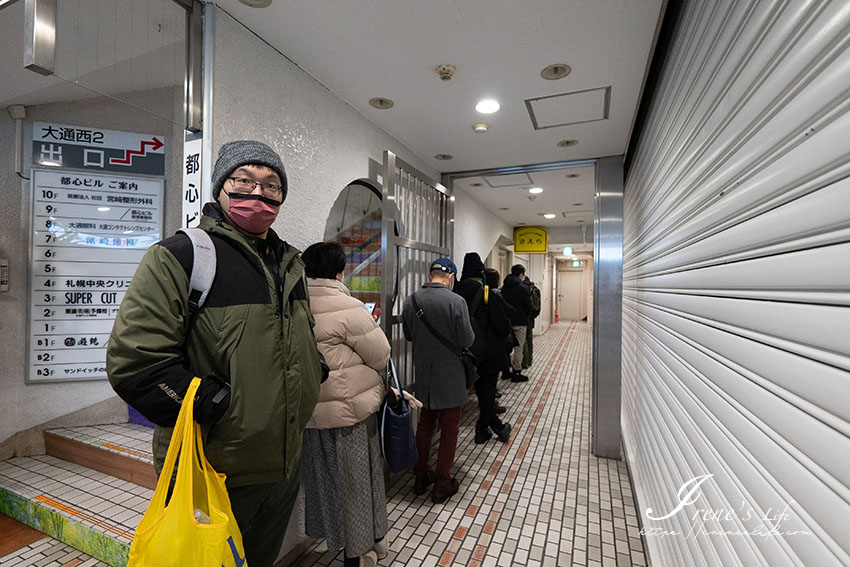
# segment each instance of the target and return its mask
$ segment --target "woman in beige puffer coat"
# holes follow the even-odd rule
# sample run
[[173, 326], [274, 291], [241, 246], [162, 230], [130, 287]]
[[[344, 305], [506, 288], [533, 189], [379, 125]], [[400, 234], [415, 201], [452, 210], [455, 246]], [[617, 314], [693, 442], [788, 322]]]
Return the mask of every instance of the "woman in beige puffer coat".
[[344, 566], [373, 566], [387, 554], [387, 519], [382, 455], [376, 414], [384, 397], [382, 373], [390, 357], [390, 346], [385, 336], [362, 302], [352, 297], [342, 281], [346, 258], [342, 247], [334, 243], [315, 243], [301, 255], [305, 263], [311, 311], [315, 319], [314, 331], [319, 348], [330, 368], [329, 378], [321, 385], [318, 403], [304, 433], [303, 474], [306, 497], [306, 532], [310, 537], [327, 539], [329, 550], [344, 548]]

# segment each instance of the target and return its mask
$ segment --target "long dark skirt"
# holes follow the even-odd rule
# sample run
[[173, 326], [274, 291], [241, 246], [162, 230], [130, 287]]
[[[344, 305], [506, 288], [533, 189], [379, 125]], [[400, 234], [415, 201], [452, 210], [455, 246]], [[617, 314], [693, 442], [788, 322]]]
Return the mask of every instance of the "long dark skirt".
[[377, 417], [375, 413], [364, 421], [349, 427], [326, 429], [305, 429], [302, 462], [306, 498], [305, 530], [311, 538], [326, 538], [329, 550], [345, 549], [348, 557], [360, 556], [373, 547], [376, 540], [385, 537], [387, 530], [386, 498]]

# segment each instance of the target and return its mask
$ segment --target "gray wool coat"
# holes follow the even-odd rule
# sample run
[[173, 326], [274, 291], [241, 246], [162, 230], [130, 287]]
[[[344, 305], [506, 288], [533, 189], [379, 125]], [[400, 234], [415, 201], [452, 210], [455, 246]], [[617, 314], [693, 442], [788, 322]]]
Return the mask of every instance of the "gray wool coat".
[[[432, 335], [417, 315], [409, 296], [403, 306], [403, 328], [405, 337], [413, 343], [414, 366], [416, 383], [415, 394], [426, 408], [437, 410], [462, 406], [467, 403], [467, 392], [464, 369], [460, 359]], [[450, 341], [462, 347], [470, 347], [474, 340], [474, 333], [470, 323], [467, 305], [464, 299], [450, 290], [443, 283], [429, 282], [414, 294], [419, 305], [433, 327]]]

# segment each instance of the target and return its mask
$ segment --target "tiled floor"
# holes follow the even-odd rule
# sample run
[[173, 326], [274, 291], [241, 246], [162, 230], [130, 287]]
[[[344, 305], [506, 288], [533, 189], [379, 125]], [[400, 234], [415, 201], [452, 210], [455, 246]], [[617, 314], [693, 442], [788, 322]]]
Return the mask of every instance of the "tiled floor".
[[[515, 426], [510, 441], [504, 445], [494, 440], [480, 446], [473, 443], [477, 407], [473, 403], [465, 408], [454, 471], [461, 484], [460, 492], [443, 505], [433, 505], [428, 496], [413, 496], [411, 474], [401, 475], [391, 487], [388, 496], [390, 554], [380, 565], [427, 567], [457, 565], [473, 567], [548, 566], [626, 567], [647, 565], [625, 461], [600, 460], [590, 454], [591, 328], [585, 323], [561, 323], [535, 339], [535, 360], [528, 383], [513, 383], [500, 379], [501, 403], [510, 409], [503, 417]], [[294, 564], [342, 566], [342, 553], [328, 551], [322, 541], [309, 548]]]
[[45, 537], [30, 545], [22, 548], [4, 557], [0, 557], [0, 567], [27, 567], [31, 566], [46, 567], [107, 567], [107, 564], [97, 560], [59, 541], [48, 537]]

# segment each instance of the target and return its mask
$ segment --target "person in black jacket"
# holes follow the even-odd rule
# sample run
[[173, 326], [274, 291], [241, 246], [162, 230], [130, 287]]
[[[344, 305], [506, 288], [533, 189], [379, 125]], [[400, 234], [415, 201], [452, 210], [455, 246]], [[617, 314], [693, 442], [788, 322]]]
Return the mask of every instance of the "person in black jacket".
[[476, 358], [479, 378], [474, 384], [478, 399], [479, 409], [479, 418], [476, 424], [475, 444], [481, 444], [492, 438], [494, 432], [501, 442], [505, 442], [510, 438], [511, 425], [500, 420], [497, 414], [495, 398], [497, 377], [500, 371], [504, 368], [505, 348], [504, 338], [510, 330], [510, 321], [506, 313], [502, 298], [496, 294], [489, 293], [489, 288], [485, 288], [484, 275], [485, 267], [478, 254], [473, 252], [465, 254], [461, 280], [454, 286], [454, 291], [465, 299], [469, 310], [470, 318], [476, 336], [471, 349]]
[[526, 288], [520, 284], [525, 278], [525, 268], [518, 263], [511, 268], [511, 274], [506, 277], [503, 284], [502, 295], [506, 302], [513, 307], [516, 311], [511, 319], [511, 323], [518, 345], [513, 350], [511, 360], [512, 371], [511, 382], [528, 382], [528, 377], [521, 374], [522, 366], [523, 349], [532, 308], [530, 296]]
[[[499, 271], [488, 267], [484, 272], [485, 283], [490, 289], [492, 295], [498, 296], [498, 300], [508, 318], [508, 327], [504, 334], [501, 338], [504, 343], [505, 350], [500, 359], [499, 371], [510, 379], [511, 369], [511, 353], [514, 349], [514, 343], [516, 339], [514, 332], [510, 325], [510, 321], [516, 311], [502, 296], [502, 290], [498, 288], [502, 280], [499, 275]], [[495, 397], [499, 397], [498, 390]]]

